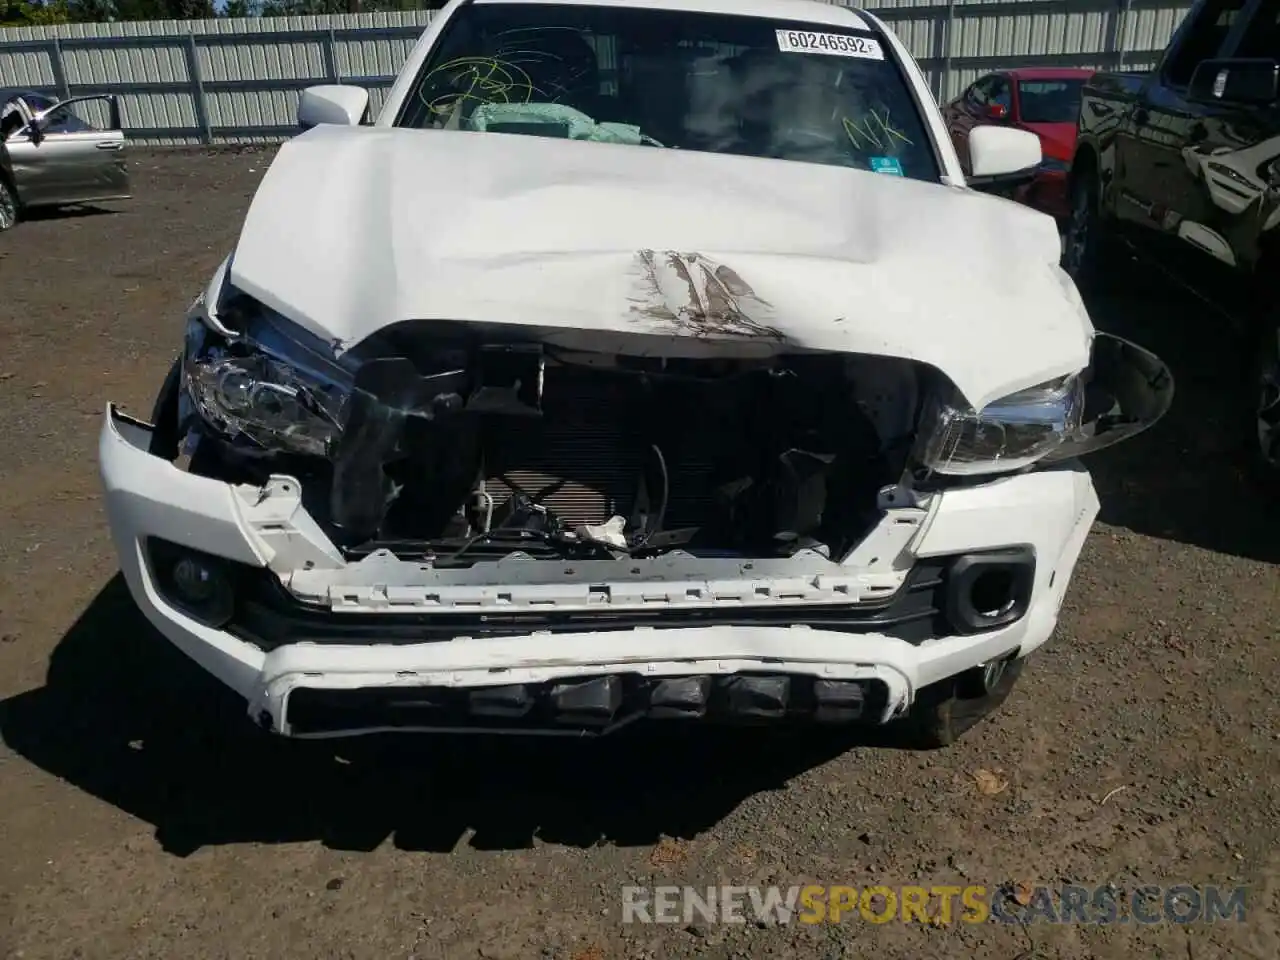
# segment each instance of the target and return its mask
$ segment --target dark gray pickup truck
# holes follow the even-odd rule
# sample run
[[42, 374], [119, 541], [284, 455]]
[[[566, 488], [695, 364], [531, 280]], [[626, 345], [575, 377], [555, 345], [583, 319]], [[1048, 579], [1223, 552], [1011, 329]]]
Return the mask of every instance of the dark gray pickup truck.
[[1264, 463], [1280, 469], [1280, 129], [1280, 4], [1273, 0], [1197, 0], [1178, 29], [1156, 68], [1148, 74], [1097, 72], [1084, 90], [1070, 184], [1071, 218], [1064, 245], [1063, 265], [1086, 293], [1124, 282], [1126, 252], [1155, 265], [1170, 283], [1184, 287], [1235, 319], [1248, 331], [1254, 363], [1248, 386], [1250, 411], [1241, 415], [1255, 421], [1259, 453]]

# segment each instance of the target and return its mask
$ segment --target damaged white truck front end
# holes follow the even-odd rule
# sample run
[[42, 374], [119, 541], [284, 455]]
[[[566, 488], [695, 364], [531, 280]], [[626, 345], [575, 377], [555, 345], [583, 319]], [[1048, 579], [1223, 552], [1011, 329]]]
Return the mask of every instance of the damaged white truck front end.
[[[767, 10], [749, 19], [681, 0], [641, 6], [478, 1], [452, 4], [423, 37], [374, 128], [320, 127], [283, 146], [255, 197], [237, 247], [186, 317], [186, 340], [147, 424], [109, 407], [99, 445], [111, 527], [128, 587], [151, 623], [200, 665], [246, 698], [253, 719], [280, 734], [311, 738], [402, 729], [602, 734], [638, 718], [910, 723], [925, 743], [946, 743], [1003, 699], [1027, 655], [1047, 640], [1099, 502], [1077, 456], [1148, 427], [1167, 409], [1173, 385], [1160, 362], [1135, 346], [1094, 332], [1074, 287], [1057, 266], [1058, 239], [1051, 219], [966, 189], [918, 70], [878, 21], [848, 9], [815, 5], [813, 31]], [[707, 146], [686, 119], [689, 149], [666, 148], [638, 124], [601, 123], [551, 97], [503, 106], [518, 119], [506, 136], [424, 91], [445, 67], [471, 80], [447, 24], [476, 16], [465, 37], [485, 36], [486, 18], [552, 18], [551, 25], [630, 15], [715, 17], [738, 51], [754, 29], [782, 62], [889, 65], [917, 113], [896, 135], [929, 153], [868, 157], [845, 145], [849, 162]], [[419, 123], [403, 122], [413, 103], [432, 104]], [[737, 51], [729, 75], [756, 68]], [[880, 152], [897, 148], [883, 123]], [[873, 174], [892, 158], [899, 176]]]

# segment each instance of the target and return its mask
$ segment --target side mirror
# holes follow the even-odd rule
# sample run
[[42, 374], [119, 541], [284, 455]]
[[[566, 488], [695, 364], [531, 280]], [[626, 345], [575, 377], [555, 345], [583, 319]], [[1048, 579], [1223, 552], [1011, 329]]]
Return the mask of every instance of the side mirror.
[[369, 94], [366, 89], [350, 85], [322, 85], [305, 88], [301, 93], [297, 113], [299, 126], [305, 130], [321, 124], [357, 126], [365, 120], [369, 105]]
[[1199, 102], [1236, 104], [1243, 105], [1262, 105], [1274, 103], [1280, 95], [1280, 63], [1272, 59], [1251, 59], [1241, 58], [1204, 60], [1196, 68], [1189, 84], [1188, 99]]
[[1031, 132], [1000, 126], [978, 126], [970, 132], [968, 144], [971, 174], [967, 179], [968, 184], [977, 189], [1014, 187], [1031, 181], [1036, 176], [1036, 169], [1043, 160], [1040, 138]]
[[33, 143], [39, 143], [44, 137], [47, 130], [52, 124], [52, 112], [57, 109], [56, 106], [43, 112], [34, 114], [29, 122], [28, 127], [30, 134]]
[[1003, 104], [997, 103], [991, 103], [986, 105], [985, 114], [988, 119], [995, 121], [1003, 121], [1007, 119], [1009, 112], [1008, 107]]

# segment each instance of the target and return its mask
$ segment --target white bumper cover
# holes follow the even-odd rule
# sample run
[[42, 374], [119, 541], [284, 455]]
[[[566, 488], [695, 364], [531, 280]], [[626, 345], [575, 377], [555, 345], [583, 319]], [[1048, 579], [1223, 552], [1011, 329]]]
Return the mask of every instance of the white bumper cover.
[[[842, 566], [825, 562], [820, 573], [798, 565], [796, 575], [761, 575], [744, 562], [733, 576], [697, 577], [697, 561], [635, 561], [651, 574], [619, 583], [548, 581], [543, 563], [488, 564], [446, 573], [384, 555], [348, 564], [301, 505], [298, 482], [279, 476], [262, 488], [235, 486], [187, 473], [148, 452], [149, 427], [108, 408], [100, 436], [100, 462], [111, 532], [129, 589], [149, 622], [198, 664], [247, 699], [251, 716], [288, 735], [285, 707], [291, 690], [406, 686], [476, 687], [538, 682], [587, 675], [633, 673], [654, 677], [697, 674], [720, 675], [760, 669], [835, 679], [878, 679], [890, 692], [882, 721], [903, 711], [921, 687], [1010, 653], [1028, 654], [1051, 636], [1078, 554], [1100, 507], [1091, 480], [1080, 467], [1037, 472], [931, 496], [927, 503], [892, 507]], [[747, 609], [777, 603], [831, 603], [882, 599], [903, 584], [915, 559], [1029, 545], [1037, 558], [1028, 612], [1011, 625], [969, 636], [935, 637], [918, 644], [875, 632], [841, 632], [790, 626], [696, 626], [469, 638], [423, 643], [348, 644], [295, 642], [266, 651], [225, 631], [204, 626], [164, 601], [144, 559], [147, 537], [155, 537], [236, 562], [273, 570], [296, 596], [328, 606], [336, 619], [350, 613], [508, 612], [524, 608], [590, 609], [604, 603], [621, 611], [685, 606]]]

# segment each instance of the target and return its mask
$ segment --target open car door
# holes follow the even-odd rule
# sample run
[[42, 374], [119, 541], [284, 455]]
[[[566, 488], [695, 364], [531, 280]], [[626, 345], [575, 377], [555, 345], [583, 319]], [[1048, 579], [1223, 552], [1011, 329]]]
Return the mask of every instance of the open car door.
[[113, 94], [72, 98], [36, 113], [20, 98], [17, 103], [27, 122], [7, 138], [4, 144], [18, 196], [24, 206], [44, 206], [121, 199], [131, 196], [125, 157], [126, 145], [121, 123], [118, 99]]

